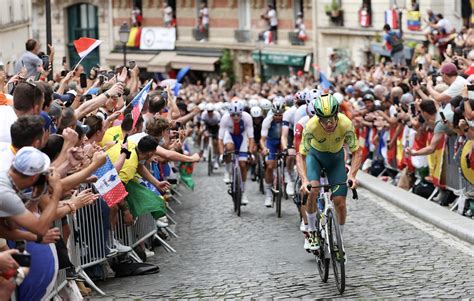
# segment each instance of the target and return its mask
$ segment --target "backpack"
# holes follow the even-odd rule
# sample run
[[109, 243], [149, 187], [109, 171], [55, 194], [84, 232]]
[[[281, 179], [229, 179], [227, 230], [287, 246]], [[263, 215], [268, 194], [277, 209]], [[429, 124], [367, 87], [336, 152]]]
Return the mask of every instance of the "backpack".
[[392, 31], [388, 33], [388, 37], [389, 41], [388, 41], [392, 48], [391, 50], [391, 54], [393, 54], [403, 50], [403, 42], [401, 38], [402, 37], [399, 37], [397, 33], [393, 31]]
[[435, 188], [433, 184], [423, 179], [423, 180], [418, 183], [419, 184], [414, 185], [413, 189], [413, 193], [427, 199], [433, 192]]

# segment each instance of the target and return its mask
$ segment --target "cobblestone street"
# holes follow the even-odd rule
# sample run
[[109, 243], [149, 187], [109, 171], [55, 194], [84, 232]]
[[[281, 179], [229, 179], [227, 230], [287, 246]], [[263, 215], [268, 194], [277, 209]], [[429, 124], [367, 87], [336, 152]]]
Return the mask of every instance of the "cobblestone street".
[[[177, 213], [173, 218], [179, 223], [175, 229], [181, 238], [168, 240], [178, 253], [174, 254], [167, 253], [161, 248], [155, 249], [156, 255], [150, 261], [160, 266], [160, 274], [116, 279], [97, 283], [108, 295], [94, 298], [104, 300], [148, 299], [167, 298], [232, 298], [285, 297], [326, 298], [339, 297], [331, 269], [328, 283], [322, 283], [317, 272], [315, 258], [303, 250], [303, 237], [299, 230], [299, 222], [296, 208], [291, 200], [284, 200], [281, 219], [277, 218], [274, 209], [264, 208], [263, 196], [257, 192], [257, 185], [251, 182], [248, 186], [249, 205], [243, 208], [240, 219], [233, 213], [231, 199], [222, 180], [223, 169], [209, 178], [204, 164], [199, 164], [195, 171], [196, 188], [194, 192], [185, 191], [182, 205], [172, 204]], [[474, 251], [472, 246], [418, 220], [365, 190], [359, 189], [360, 201], [348, 200], [348, 218], [344, 235], [348, 261], [346, 267], [346, 290], [342, 297], [353, 298], [379, 298], [402, 297], [431, 298], [474, 298], [472, 282], [474, 278]]]

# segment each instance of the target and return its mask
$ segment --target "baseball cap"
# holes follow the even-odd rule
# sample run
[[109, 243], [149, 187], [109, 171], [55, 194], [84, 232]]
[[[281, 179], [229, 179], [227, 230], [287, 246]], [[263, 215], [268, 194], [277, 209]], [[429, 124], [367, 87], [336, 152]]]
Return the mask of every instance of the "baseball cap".
[[57, 93], [53, 93], [53, 99], [58, 99], [60, 100], [68, 106], [73, 102], [75, 97], [77, 96], [77, 92], [73, 90], [69, 90], [69, 91], [62, 95]]
[[40, 114], [44, 121], [44, 125], [43, 127], [45, 131], [50, 131], [52, 124], [52, 120], [49, 115], [45, 111], [41, 111]]
[[37, 149], [33, 147], [28, 146], [20, 149], [17, 153], [12, 163], [13, 168], [20, 173], [27, 176], [32, 176], [40, 174], [46, 172], [50, 166], [50, 160], [48, 156]]
[[453, 63], [444, 63], [441, 68], [440, 72], [443, 74], [450, 76], [458, 75], [457, 68]]

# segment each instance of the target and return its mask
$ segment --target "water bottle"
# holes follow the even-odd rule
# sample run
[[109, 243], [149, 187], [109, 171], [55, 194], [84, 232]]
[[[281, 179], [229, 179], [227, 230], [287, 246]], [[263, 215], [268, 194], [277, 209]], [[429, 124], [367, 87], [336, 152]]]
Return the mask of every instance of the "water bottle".
[[323, 214], [324, 210], [324, 199], [320, 197], [318, 197], [317, 203], [319, 212], [322, 214]]

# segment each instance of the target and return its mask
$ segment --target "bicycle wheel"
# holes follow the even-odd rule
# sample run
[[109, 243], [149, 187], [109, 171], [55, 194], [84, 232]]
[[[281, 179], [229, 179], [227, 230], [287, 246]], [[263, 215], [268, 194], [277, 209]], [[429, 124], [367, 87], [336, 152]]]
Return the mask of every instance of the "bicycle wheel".
[[329, 246], [336, 284], [338, 289], [341, 294], [345, 291], [345, 268], [342, 239], [341, 236], [340, 229], [336, 214], [333, 208], [327, 211], [327, 220], [328, 242]]
[[260, 193], [265, 194], [264, 185], [264, 172], [262, 158], [260, 154], [258, 154], [257, 163], [257, 173], [259, 184]]
[[242, 190], [242, 185], [241, 181], [242, 181], [239, 168], [237, 165], [235, 173], [235, 196], [234, 209], [238, 216], [240, 216], [241, 212], [241, 208]]
[[280, 218], [281, 216], [281, 204], [283, 191], [281, 190], [284, 189], [284, 185], [282, 185], [283, 179], [282, 168], [283, 167], [279, 166], [277, 168], [276, 183], [277, 181], [276, 190], [277, 190], [276, 197], [276, 206], [277, 217]]
[[322, 281], [325, 283], [328, 281], [330, 259], [326, 257], [327, 251], [327, 245], [325, 242], [325, 237], [322, 237], [321, 230], [320, 232], [321, 227], [320, 224], [321, 216], [318, 209], [318, 212], [316, 218], [316, 229], [318, 229], [317, 233], [320, 243], [320, 245], [319, 254], [315, 256], [317, 264], [318, 272]]
[[212, 174], [213, 169], [212, 150], [211, 143], [213, 142], [209, 142], [209, 144], [207, 148], [208, 152], [207, 150], [208, 164], [208, 176], [211, 176]]

